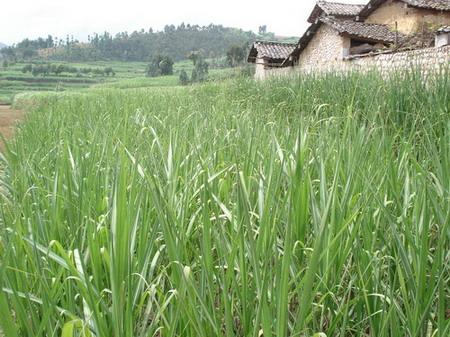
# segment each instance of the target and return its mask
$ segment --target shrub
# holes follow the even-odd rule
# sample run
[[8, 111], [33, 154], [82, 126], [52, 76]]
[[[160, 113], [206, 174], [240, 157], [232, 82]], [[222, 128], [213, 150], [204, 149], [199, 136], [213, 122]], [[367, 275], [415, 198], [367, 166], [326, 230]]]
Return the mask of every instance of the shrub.
[[182, 70], [180, 73], [179, 78], [179, 82], [181, 85], [185, 85], [189, 84], [190, 81], [188, 76], [185, 70]]
[[146, 71], [146, 76], [153, 77], [168, 75], [172, 75], [173, 73], [173, 66], [174, 62], [173, 61], [170, 57], [161, 55], [157, 55], [155, 56], [154, 56], [150, 64], [148, 64]]

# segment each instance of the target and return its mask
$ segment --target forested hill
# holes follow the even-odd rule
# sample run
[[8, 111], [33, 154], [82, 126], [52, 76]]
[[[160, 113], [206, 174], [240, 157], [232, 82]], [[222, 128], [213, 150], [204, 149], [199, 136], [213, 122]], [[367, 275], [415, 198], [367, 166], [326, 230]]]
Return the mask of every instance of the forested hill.
[[6, 48], [6, 45], [0, 42], [0, 49], [4, 48], [5, 46]]
[[241, 46], [247, 46], [256, 39], [275, 40], [274, 33], [267, 33], [264, 25], [260, 29], [259, 34], [249, 31], [217, 25], [202, 26], [182, 24], [178, 26], [168, 25], [162, 31], [144, 30], [127, 33], [119, 33], [114, 36], [107, 32], [87, 37], [89, 42], [81, 43], [68, 36], [64, 39], [56, 39], [51, 36], [34, 40], [26, 39], [12, 47], [2, 51], [8, 58], [23, 59], [43, 58], [56, 60], [77, 61], [102, 60], [138, 61], [147, 61], [155, 55], [160, 54], [166, 55], [175, 60], [185, 59], [191, 51], [200, 51], [207, 57], [217, 57], [225, 55], [230, 46], [236, 45]]

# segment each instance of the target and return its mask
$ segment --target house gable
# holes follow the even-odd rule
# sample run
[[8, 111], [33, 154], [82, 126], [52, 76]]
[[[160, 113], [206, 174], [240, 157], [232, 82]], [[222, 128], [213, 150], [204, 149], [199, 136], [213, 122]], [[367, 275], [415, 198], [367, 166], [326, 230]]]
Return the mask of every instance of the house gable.
[[340, 60], [347, 56], [351, 55], [369, 53], [402, 42], [405, 37], [403, 34], [392, 32], [387, 25], [371, 24], [351, 20], [339, 19], [332, 17], [322, 17], [315, 23], [311, 25], [299, 41], [297, 48], [290, 54], [297, 64], [307, 63], [314, 63], [319, 59], [326, 62]]
[[318, 1], [315, 6], [307, 21], [312, 24], [316, 22], [320, 17], [327, 16], [332, 16], [338, 18], [356, 18], [356, 17], [364, 7], [364, 5], [350, 4], [335, 2], [322, 1]]
[[437, 0], [428, 0], [428, 3], [423, 0], [414, 2], [410, 0], [386, 0], [382, 1], [372, 0], [361, 12], [359, 20], [363, 20], [368, 23], [383, 24], [387, 25], [393, 30], [397, 29], [400, 32], [406, 34], [413, 34], [419, 32], [425, 28], [435, 28], [441, 26], [450, 24], [450, 3], [447, 5], [449, 9], [447, 11], [444, 3]]
[[297, 63], [301, 65], [302, 68], [307, 69], [313, 69], [325, 63], [331, 63], [343, 59], [343, 50], [350, 47], [348, 38], [343, 37], [338, 34], [338, 32], [328, 25], [322, 24], [317, 29], [317, 30], [310, 40], [301, 52], [298, 58]]

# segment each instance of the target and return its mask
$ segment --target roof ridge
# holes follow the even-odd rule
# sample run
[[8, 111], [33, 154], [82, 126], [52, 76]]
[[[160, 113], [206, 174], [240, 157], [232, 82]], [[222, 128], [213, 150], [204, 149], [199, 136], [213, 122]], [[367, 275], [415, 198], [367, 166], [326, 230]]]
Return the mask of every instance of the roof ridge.
[[[405, 3], [413, 7], [433, 10], [444, 11], [450, 11], [450, 0], [398, 0]], [[366, 18], [375, 10], [380, 6], [388, 0], [370, 0], [364, 7], [361, 11], [359, 15], [362, 19]]]
[[347, 20], [337, 19], [333, 17], [325, 17], [321, 18], [319, 22], [330, 26], [341, 34], [345, 33], [354, 36], [380, 42], [389, 42], [391, 43], [398, 39], [402, 39], [406, 36], [400, 33], [396, 33], [391, 30], [388, 25], [380, 24], [368, 24], [363, 22], [359, 22], [351, 20]]
[[273, 41], [259, 40], [255, 40], [254, 43], [258, 43], [275, 44], [292, 45], [296, 45], [296, 43], [285, 42]]
[[350, 19], [345, 19], [337, 18], [333, 16], [327, 16], [325, 17], [319, 18], [319, 20], [332, 20], [338, 23], [340, 22], [355, 23], [368, 26], [381, 26], [388, 27], [390, 26], [386, 24], [370, 23], [364, 22], [360, 22]]
[[319, 4], [319, 3], [336, 4], [340, 5], [357, 6], [361, 6], [363, 7], [367, 5], [365, 4], [354, 4], [341, 2], [333, 1], [319, 0], [315, 3]]

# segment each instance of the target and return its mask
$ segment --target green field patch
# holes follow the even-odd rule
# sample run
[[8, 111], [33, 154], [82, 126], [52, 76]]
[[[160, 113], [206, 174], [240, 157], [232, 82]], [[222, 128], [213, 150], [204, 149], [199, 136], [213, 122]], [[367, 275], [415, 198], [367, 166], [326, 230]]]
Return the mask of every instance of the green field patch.
[[0, 326], [11, 336], [181, 336], [185, 337], [240, 336], [374, 336], [378, 337], [447, 336], [450, 328], [446, 304], [450, 298], [449, 236], [450, 180], [449, 73], [424, 77], [412, 70], [387, 79], [376, 73], [296, 77], [262, 82], [243, 77], [188, 86], [160, 85], [178, 80], [176, 75], [164, 78], [128, 80], [76, 91], [17, 94], [14, 105], [27, 110], [26, 118], [10, 142], [2, 160], [0, 230]]
[[55, 77], [16, 77], [8, 76], [4, 78], [4, 79], [8, 81], [20, 81], [30, 83], [75, 83], [92, 84], [97, 83], [99, 82], [94, 80], [88, 79], [69, 78]]

